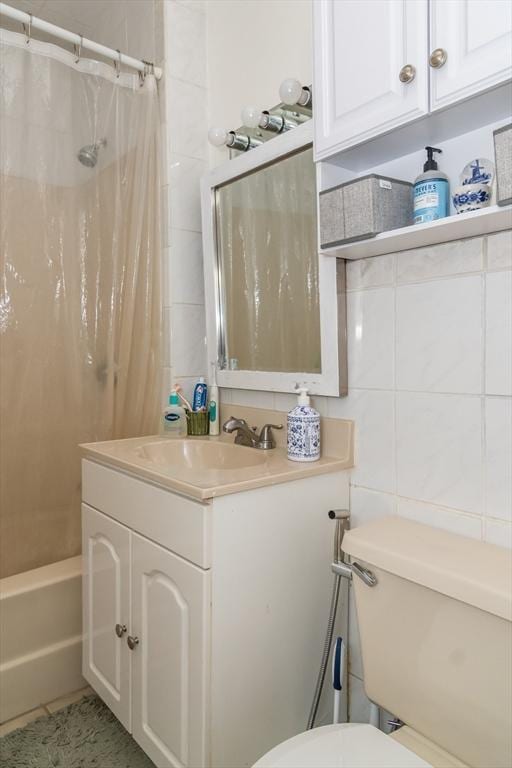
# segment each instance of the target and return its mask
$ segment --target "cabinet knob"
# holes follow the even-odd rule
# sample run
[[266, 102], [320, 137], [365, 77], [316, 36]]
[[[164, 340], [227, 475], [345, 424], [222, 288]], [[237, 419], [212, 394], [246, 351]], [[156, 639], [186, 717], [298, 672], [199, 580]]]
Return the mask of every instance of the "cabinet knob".
[[126, 625], [117, 623], [115, 626], [115, 632], [117, 636], [117, 637], [122, 638], [123, 634], [127, 631], [127, 629]]
[[139, 638], [135, 636], [136, 637], [128, 635], [127, 639], [127, 643], [130, 650], [134, 650], [139, 643]]
[[441, 48], [436, 48], [431, 54], [429, 60], [430, 66], [437, 69], [441, 68], [446, 63], [447, 59], [447, 52]]
[[415, 77], [416, 73], [416, 69], [413, 65], [407, 64], [402, 67], [399, 74], [399, 78], [400, 82], [405, 83], [409, 83], [413, 81]]

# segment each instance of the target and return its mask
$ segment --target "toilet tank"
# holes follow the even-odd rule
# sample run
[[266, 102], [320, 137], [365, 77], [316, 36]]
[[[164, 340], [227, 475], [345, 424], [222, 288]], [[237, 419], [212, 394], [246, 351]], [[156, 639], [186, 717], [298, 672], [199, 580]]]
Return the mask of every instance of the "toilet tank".
[[512, 757], [512, 552], [398, 517], [389, 517], [351, 530], [344, 536], [343, 549], [355, 561], [371, 569], [377, 577], [377, 585], [370, 587], [354, 574], [353, 582], [361, 642], [365, 690], [370, 699], [391, 712], [425, 737], [473, 768], [511, 768]]

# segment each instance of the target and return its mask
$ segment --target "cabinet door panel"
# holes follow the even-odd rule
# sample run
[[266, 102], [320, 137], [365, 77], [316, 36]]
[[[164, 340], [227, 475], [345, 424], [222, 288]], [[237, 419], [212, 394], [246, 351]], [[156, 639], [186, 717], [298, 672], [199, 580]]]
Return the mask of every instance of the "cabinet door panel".
[[431, 68], [431, 88], [432, 110], [438, 109], [492, 87], [512, 77], [512, 4], [506, 0], [431, 0], [431, 51], [441, 47], [447, 54], [446, 63], [439, 69]]
[[125, 727], [130, 731], [130, 658], [125, 635], [119, 639], [115, 630], [117, 624], [129, 626], [130, 591], [130, 532], [126, 528], [86, 505], [82, 505], [83, 551], [83, 601], [84, 623], [83, 674]]
[[[315, 105], [315, 139], [316, 157], [322, 157], [361, 142], [425, 114], [428, 109], [427, 31], [427, 0], [318, 0], [314, 5], [314, 33], [315, 69], [314, 93]], [[410, 83], [402, 83], [399, 78], [400, 70], [408, 63], [416, 68], [415, 78]]]
[[133, 736], [159, 767], [204, 766], [206, 759], [206, 706], [210, 575], [206, 572], [143, 538], [133, 534], [132, 558], [132, 590], [133, 600], [132, 631], [139, 639], [139, 644], [133, 652]]

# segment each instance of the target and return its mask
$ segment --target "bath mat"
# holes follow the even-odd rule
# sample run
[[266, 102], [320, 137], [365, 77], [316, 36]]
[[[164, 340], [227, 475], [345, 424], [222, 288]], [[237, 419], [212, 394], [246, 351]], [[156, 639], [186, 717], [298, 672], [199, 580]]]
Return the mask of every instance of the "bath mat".
[[0, 765], [4, 768], [155, 768], [154, 764], [146, 755], [110, 711], [96, 695], [90, 695], [53, 714], [38, 719], [19, 729], [0, 738]]

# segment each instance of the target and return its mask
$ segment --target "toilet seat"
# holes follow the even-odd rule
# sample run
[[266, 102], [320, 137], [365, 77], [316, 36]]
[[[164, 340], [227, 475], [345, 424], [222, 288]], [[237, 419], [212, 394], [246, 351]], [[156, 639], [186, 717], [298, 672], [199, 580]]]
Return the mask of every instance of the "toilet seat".
[[432, 765], [413, 752], [371, 725], [351, 723], [320, 727], [298, 735], [277, 746], [257, 761], [253, 768], [432, 768]]

